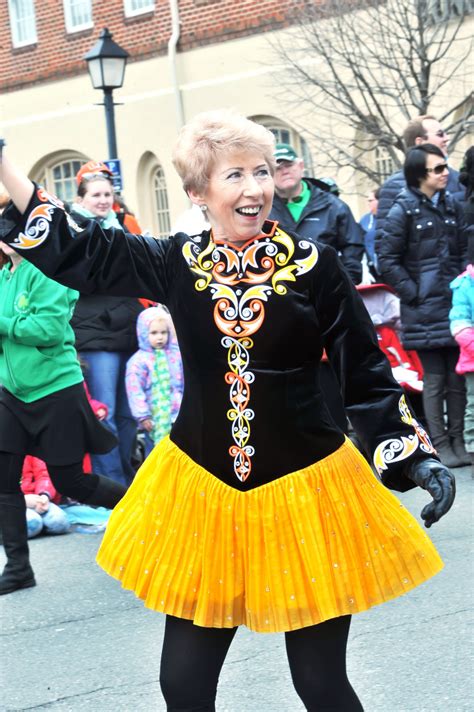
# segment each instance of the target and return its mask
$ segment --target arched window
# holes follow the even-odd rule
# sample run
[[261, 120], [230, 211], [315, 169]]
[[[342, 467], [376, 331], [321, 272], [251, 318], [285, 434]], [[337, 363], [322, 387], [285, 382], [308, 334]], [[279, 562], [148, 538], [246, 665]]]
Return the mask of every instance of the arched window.
[[152, 151], [146, 151], [140, 158], [137, 169], [137, 193], [141, 223], [147, 229], [156, 237], [169, 237], [171, 228], [170, 220], [169, 203], [165, 172], [157, 156]]
[[164, 171], [160, 165], [155, 170], [153, 177], [153, 188], [156, 214], [158, 223], [158, 236], [163, 237], [169, 237], [171, 229], [168, 196]]
[[284, 122], [272, 116], [264, 116], [260, 115], [251, 117], [252, 120], [268, 128], [274, 134], [277, 143], [285, 143], [289, 144], [294, 148], [298, 155], [302, 157], [304, 161], [305, 169], [304, 174], [308, 176], [313, 176], [314, 172], [313, 161], [309, 147], [304, 138], [294, 129]]
[[31, 178], [41, 184], [51, 193], [55, 195], [65, 202], [72, 202], [76, 195], [77, 183], [76, 185], [75, 176], [79, 169], [88, 159], [80, 154], [71, 152], [61, 151], [42, 159], [31, 171]]
[[383, 183], [394, 171], [394, 166], [393, 161], [390, 155], [385, 147], [381, 146], [377, 146], [375, 149], [375, 164], [376, 170], [380, 177], [380, 183]]

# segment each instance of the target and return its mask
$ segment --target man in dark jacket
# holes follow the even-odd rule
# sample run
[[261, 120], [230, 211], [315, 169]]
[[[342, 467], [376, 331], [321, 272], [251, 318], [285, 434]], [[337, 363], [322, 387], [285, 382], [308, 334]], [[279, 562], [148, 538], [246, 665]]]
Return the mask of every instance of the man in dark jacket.
[[[467, 263], [467, 230], [460, 206], [446, 190], [448, 179], [448, 168], [444, 154], [439, 147], [431, 144], [422, 144], [408, 151], [404, 171], [407, 187], [398, 194], [386, 217], [382, 234], [375, 242], [382, 279], [394, 289], [400, 297], [403, 347], [417, 351], [424, 370], [423, 407], [431, 438], [443, 463], [450, 468], [471, 463], [463, 443], [463, 424], [465, 404], [465, 387], [463, 378], [454, 372], [460, 352], [450, 332], [449, 313], [451, 305], [450, 282], [464, 270]], [[444, 415], [446, 409], [447, 415], [447, 428]]]
[[355, 220], [348, 205], [330, 192], [327, 183], [313, 178], [303, 178], [304, 162], [289, 144], [277, 144], [274, 154], [277, 162], [277, 169], [274, 177], [275, 183], [275, 194], [270, 219], [278, 220], [283, 228], [309, 239], [316, 240], [334, 247], [338, 253], [353, 282], [358, 285], [362, 279], [362, 259], [364, 252], [363, 231]]
[[[432, 115], [423, 115], [411, 120], [407, 125], [403, 133], [403, 141], [407, 151], [417, 145], [429, 143], [438, 147], [446, 158], [449, 140], [446, 132]], [[381, 187], [379, 195], [379, 201], [377, 211], [377, 234], [381, 235], [386, 217], [396, 197], [407, 185], [402, 168], [390, 176]], [[445, 189], [457, 200], [463, 200], [464, 192], [463, 188], [459, 181], [459, 172], [449, 166], [448, 182]]]
[[[309, 239], [328, 244], [336, 249], [350, 277], [356, 285], [362, 281], [362, 259], [364, 252], [363, 230], [356, 222], [349, 207], [341, 200], [333, 194], [334, 185], [312, 178], [303, 178], [304, 162], [289, 144], [277, 144], [274, 154], [277, 162], [275, 177], [275, 192], [270, 219], [278, 220], [283, 228]], [[328, 361], [323, 361], [321, 365], [320, 378], [321, 387], [331, 415], [338, 426], [346, 432], [348, 427], [338, 381], [334, 372]]]

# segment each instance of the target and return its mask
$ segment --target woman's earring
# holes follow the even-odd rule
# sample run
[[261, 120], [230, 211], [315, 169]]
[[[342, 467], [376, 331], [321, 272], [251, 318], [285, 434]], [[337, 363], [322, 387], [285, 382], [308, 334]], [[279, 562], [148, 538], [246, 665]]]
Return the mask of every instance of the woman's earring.
[[199, 206], [201, 210], [203, 213], [207, 212], [208, 208], [209, 207], [205, 204], [203, 204]]

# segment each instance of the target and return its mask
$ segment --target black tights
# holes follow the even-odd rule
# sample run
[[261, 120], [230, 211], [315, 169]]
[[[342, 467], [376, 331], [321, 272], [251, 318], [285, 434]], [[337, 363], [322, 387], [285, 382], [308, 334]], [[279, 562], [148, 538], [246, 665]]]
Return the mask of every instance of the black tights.
[[[95, 492], [100, 478], [94, 474], [84, 474], [82, 462], [62, 466], [47, 465], [51, 480], [57, 491], [81, 502], [87, 501]], [[0, 451], [0, 494], [12, 494], [20, 491], [21, 476], [24, 456]]]
[[[160, 679], [161, 688], [167, 704], [167, 712], [214, 712], [218, 678], [227, 653], [237, 628], [228, 629], [206, 628], [195, 626], [191, 621], [167, 616], [161, 664]], [[346, 672], [346, 649], [351, 617], [343, 616], [317, 625], [290, 632], [285, 634], [287, 652], [293, 683], [307, 710], [311, 712], [363, 712], [362, 706], [349, 682]]]

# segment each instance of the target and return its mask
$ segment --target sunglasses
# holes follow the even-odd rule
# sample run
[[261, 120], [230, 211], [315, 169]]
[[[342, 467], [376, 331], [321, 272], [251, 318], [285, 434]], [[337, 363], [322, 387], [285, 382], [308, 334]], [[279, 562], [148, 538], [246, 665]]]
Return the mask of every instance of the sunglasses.
[[436, 175], [440, 175], [449, 169], [447, 162], [442, 164], [439, 164], [432, 168], [427, 168], [426, 171], [428, 173], [432, 173]]
[[111, 182], [112, 182], [112, 177], [110, 174], [100, 171], [95, 171], [97, 172], [93, 172], [83, 173], [81, 177], [81, 181], [83, 180], [85, 181], [93, 179], [101, 178], [105, 178]]

